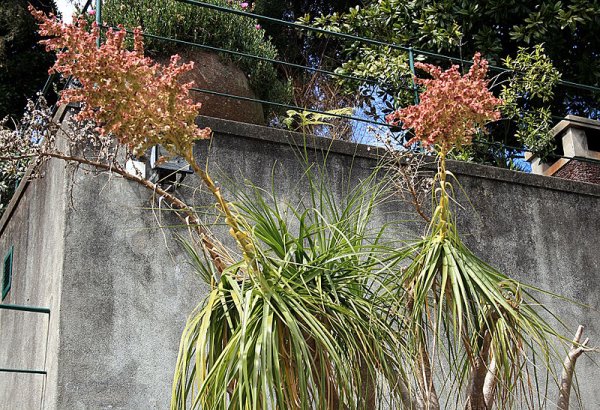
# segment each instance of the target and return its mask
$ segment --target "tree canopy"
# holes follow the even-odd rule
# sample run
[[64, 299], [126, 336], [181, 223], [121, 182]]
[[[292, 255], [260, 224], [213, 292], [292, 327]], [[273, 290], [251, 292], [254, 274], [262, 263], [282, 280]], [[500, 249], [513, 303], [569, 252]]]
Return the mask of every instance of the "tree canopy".
[[[313, 16], [326, 15], [338, 12], [343, 12], [349, 8], [363, 3], [359, 0], [311, 0], [291, 1], [269, 0], [255, 0], [253, 11], [258, 14], [270, 17], [292, 21], [308, 14]], [[272, 23], [266, 22], [262, 24], [266, 31], [272, 38], [275, 44], [287, 61], [303, 64], [310, 65], [311, 56], [318, 55], [326, 51], [322, 42], [317, 42], [313, 41], [307, 42], [306, 39], [298, 35], [297, 31]]]
[[[548, 0], [532, 2], [521, 0], [462, 1], [402, 0], [368, 1], [364, 6], [355, 6], [343, 13], [324, 15], [315, 20], [317, 25], [333, 30], [454, 57], [454, 61], [416, 52], [416, 59], [445, 66], [480, 52], [491, 64], [504, 66], [511, 70], [525, 72], [519, 80], [509, 79], [510, 73], [498, 78], [501, 85], [505, 79], [516, 90], [510, 91], [511, 103], [517, 98], [521, 107], [534, 108], [538, 111], [531, 115], [511, 107], [510, 113], [530, 123], [526, 126], [507, 123], [502, 133], [504, 142], [530, 145], [525, 140], [531, 141], [531, 121], [544, 121], [540, 138], [547, 140], [548, 122], [552, 115], [560, 116], [572, 114], [598, 118], [599, 94], [591, 91], [564, 85], [552, 88], [550, 96], [545, 93], [544, 99], [531, 95], [531, 89], [557, 83], [559, 79], [599, 87], [600, 80], [600, 2], [580, 0]], [[395, 105], [387, 105], [388, 112], [399, 106], [411, 104], [412, 94], [396, 90], [409, 84], [411, 75], [408, 62], [408, 53], [399, 49], [357, 42], [343, 45], [344, 62], [338, 71], [345, 74], [378, 79], [396, 89], [395, 93], [385, 89], [388, 96], [392, 93]], [[495, 91], [499, 94], [502, 90], [501, 86]], [[528, 87], [518, 87], [526, 82]]]
[[[144, 33], [153, 35], [176, 39], [272, 59], [278, 59], [277, 50], [254, 19], [212, 10], [172, 0], [104, 0], [103, 21], [112, 26], [122, 24], [127, 28], [141, 27]], [[236, 64], [248, 77], [249, 83], [259, 99], [287, 103], [291, 95], [288, 83], [280, 78], [273, 64], [248, 58], [234, 57], [222, 52], [222, 58], [233, 60]], [[147, 39], [146, 46], [148, 52], [166, 55], [176, 52], [180, 53], [184, 47], [180, 44], [158, 39]], [[248, 10], [247, 3], [229, 2], [225, 0], [208, 0], [205, 2], [219, 6], [231, 6], [237, 9]]]
[[596, 0], [549, 0], [533, 2], [521, 0], [462, 1], [402, 0], [370, 1], [365, 7], [358, 6], [342, 14], [333, 14], [328, 19], [332, 26], [346, 32], [352, 32], [358, 35], [403, 45], [407, 45], [457, 56], [469, 56], [479, 51], [493, 64], [498, 64], [507, 56], [514, 56], [520, 47], [530, 47], [543, 43], [547, 53], [564, 77], [572, 81], [594, 85], [600, 84], [600, 2]]

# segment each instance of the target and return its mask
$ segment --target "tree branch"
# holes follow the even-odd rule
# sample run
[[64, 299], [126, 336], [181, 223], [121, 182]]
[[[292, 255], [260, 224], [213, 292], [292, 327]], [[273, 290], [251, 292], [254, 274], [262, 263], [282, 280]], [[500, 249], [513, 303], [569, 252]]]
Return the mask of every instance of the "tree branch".
[[584, 352], [594, 350], [588, 347], [589, 338], [586, 338], [583, 343], [580, 343], [584, 328], [584, 326], [580, 325], [577, 330], [570, 349], [564, 361], [559, 390], [559, 396], [557, 406], [557, 410], [568, 410], [570, 403], [570, 394], [572, 385], [572, 381], [576, 363], [577, 360]]
[[412, 199], [413, 206], [414, 206], [416, 211], [421, 218], [425, 220], [425, 222], [429, 223], [431, 222], [431, 218], [427, 215], [425, 213], [422, 208], [421, 203], [414, 186], [411, 181], [409, 181], [408, 182], [408, 177], [404, 175], [404, 172], [402, 172], [403, 177], [407, 180], [408, 189]]
[[205, 185], [214, 196], [221, 210], [225, 216], [225, 220], [230, 229], [231, 236], [237, 241], [248, 264], [252, 267], [255, 272], [259, 272], [259, 267], [256, 258], [254, 244], [248, 233], [241, 228], [236, 214], [232, 210], [229, 203], [223, 197], [219, 187], [215, 185], [207, 171], [203, 170], [197, 163], [193, 154], [193, 147], [189, 151], [184, 157], [186, 160], [201, 179]]
[[223, 254], [217, 245], [211, 241], [210, 234], [201, 224], [201, 222], [194, 210], [178, 198], [165, 190], [158, 185], [138, 175], [132, 174], [112, 163], [106, 163], [90, 160], [86, 158], [67, 155], [59, 152], [44, 152], [39, 154], [40, 157], [47, 157], [60, 159], [69, 162], [75, 162], [81, 164], [92, 166], [96, 168], [117, 174], [128, 180], [136, 182], [162, 197], [173, 207], [183, 213], [185, 217], [179, 216], [187, 225], [194, 228], [200, 238], [202, 244], [208, 252], [215, 266], [220, 273], [226, 268], [226, 264], [223, 258]]

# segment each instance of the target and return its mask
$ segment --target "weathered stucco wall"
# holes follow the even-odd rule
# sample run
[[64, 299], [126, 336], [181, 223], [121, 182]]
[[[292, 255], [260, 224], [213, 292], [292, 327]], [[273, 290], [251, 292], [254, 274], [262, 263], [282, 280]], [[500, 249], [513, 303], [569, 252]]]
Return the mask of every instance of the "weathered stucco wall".
[[[28, 287], [13, 287], [14, 297], [23, 298], [23, 303], [60, 307], [51, 314], [50, 325], [58, 348], [50, 353], [47, 367], [54, 369], [48, 376], [47, 385], [56, 385], [56, 394], [47, 393], [46, 408], [88, 409], [115, 408], [126, 409], [167, 408], [179, 337], [187, 316], [207, 291], [205, 285], [193, 275], [175, 241], [174, 235], [179, 228], [157, 229], [158, 225], [168, 226], [179, 223], [168, 213], [150, 209], [153, 203], [150, 192], [129, 182], [103, 175], [77, 173], [71, 192], [65, 191], [67, 180], [62, 164], [54, 166], [57, 177], [41, 179], [31, 182], [0, 236], [0, 252], [10, 243], [15, 243], [15, 254], [26, 254], [35, 259], [23, 267], [21, 275], [33, 283]], [[477, 254], [507, 273], [524, 281], [560, 294], [592, 307], [587, 308], [551, 299], [552, 307], [567, 323], [572, 332], [580, 322], [587, 326], [586, 332], [595, 344], [600, 344], [600, 262], [597, 247], [600, 240], [600, 186], [578, 183], [467, 164], [454, 164], [453, 170], [471, 200], [472, 208], [464, 197], [458, 197], [464, 208], [459, 214], [460, 228], [467, 242]], [[203, 160], [208, 157], [212, 172], [226, 189], [226, 175], [242, 185], [242, 176], [269, 190], [273, 184], [282, 200], [292, 200], [301, 194], [304, 166], [298, 159], [298, 145], [303, 139], [277, 130], [200, 117], [200, 123], [216, 130], [213, 141], [199, 144], [198, 154]], [[310, 143], [314, 158], [322, 158], [321, 152], [329, 151], [327, 164], [331, 183], [340, 194], [346, 187], [367, 176], [376, 164], [376, 150], [347, 143], [318, 140]], [[600, 397], [597, 393], [600, 370], [590, 357], [582, 357], [578, 365], [585, 409], [600, 408]], [[398, 202], [381, 210], [378, 220], [403, 219], [402, 229], [407, 236], [421, 234], [423, 226], [409, 204]], [[181, 191], [193, 204], [206, 205], [211, 203], [205, 194], [195, 188], [199, 182], [192, 177], [184, 181], [191, 186]], [[54, 263], [42, 270], [61, 276], [46, 286], [48, 279], [40, 274], [39, 263]], [[1, 330], [6, 320], [17, 327], [16, 319], [0, 311]], [[6, 379], [9, 386], [21, 385], [21, 380]], [[42, 288], [43, 298], [37, 301], [35, 288]], [[6, 357], [5, 343], [0, 345], [0, 358]], [[20, 343], [16, 332], [10, 345]]]
[[38, 178], [29, 183], [23, 182], [0, 222], [0, 256], [4, 257], [8, 249], [13, 245], [13, 273], [11, 290], [1, 303], [8, 304], [49, 308], [50, 314], [6, 310], [0, 310], [0, 368], [36, 370], [45, 370], [48, 375], [0, 372], [0, 409], [22, 409], [55, 408], [57, 391], [59, 323], [60, 319], [60, 305], [64, 252], [64, 228], [67, 211], [67, 173], [63, 163], [46, 163], [40, 169]]

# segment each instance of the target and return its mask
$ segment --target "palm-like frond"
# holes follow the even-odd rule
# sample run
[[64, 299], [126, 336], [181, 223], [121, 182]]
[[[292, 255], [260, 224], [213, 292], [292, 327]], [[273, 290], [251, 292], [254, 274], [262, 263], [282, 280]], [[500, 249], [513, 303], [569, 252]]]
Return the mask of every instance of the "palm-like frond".
[[[310, 192], [305, 203], [294, 206], [278, 204], [275, 196], [267, 203], [265, 193], [253, 187], [248, 193], [239, 193], [238, 208], [255, 242], [258, 271], [252, 271], [242, 262], [225, 270], [207, 298], [191, 316], [183, 334], [173, 388], [172, 408], [233, 409], [317, 408], [322, 409], [371, 409], [385, 401], [393, 407], [399, 407], [402, 400], [402, 389], [407, 385], [401, 364], [404, 345], [397, 327], [396, 315], [390, 314], [389, 293], [379, 278], [397, 262], [389, 257], [388, 248], [380, 243], [381, 231], [370, 232], [372, 210], [382, 198], [384, 189], [371, 178], [341, 199], [334, 197], [322, 178], [314, 178], [312, 174], [307, 176]], [[199, 267], [206, 275], [210, 269]]]
[[293, 206], [279, 201], [277, 196], [255, 187], [237, 192], [238, 222], [251, 237], [256, 256], [252, 265], [242, 258], [219, 275], [208, 258], [200, 257], [193, 246], [186, 246], [196, 267], [213, 286], [209, 296], [190, 317], [182, 339], [173, 388], [172, 409], [331, 409], [414, 408], [438, 401], [434, 387], [435, 375], [450, 371], [440, 393], [457, 407], [466, 395], [466, 409], [482, 408], [483, 384], [491, 374], [494, 402], [501, 408], [540, 406], [545, 398], [539, 386], [545, 372], [548, 378], [557, 355], [550, 340], [560, 336], [539, 313], [541, 306], [527, 287], [494, 269], [471, 252], [461, 240], [450, 210], [450, 185], [445, 182], [445, 167], [435, 180], [440, 186], [433, 195], [437, 203], [426, 237], [399, 249], [385, 242], [385, 228], [374, 228], [373, 210], [388, 198], [386, 188], [372, 176], [343, 196], [334, 194], [327, 184], [327, 176], [307, 171], [308, 194]]
[[[410, 265], [401, 273], [400, 295], [404, 295], [407, 319], [405, 324], [413, 329], [406, 333], [410, 347], [438, 350], [430, 353], [436, 356], [445, 351], [441, 366], [448, 368], [455, 379], [452, 383], [454, 392], [449, 394], [459, 400], [461, 390], [469, 395], [482, 384], [493, 363], [496, 401], [500, 408], [511, 408], [518, 398], [520, 405], [539, 406], [541, 403], [532, 403], [533, 391], [538, 389], [537, 377], [541, 372], [533, 365], [534, 361], [547, 373], [552, 371], [554, 360], [559, 357], [550, 341], [554, 338], [560, 340], [560, 335], [539, 313], [540, 304], [524, 285], [499, 272], [472, 253], [461, 240], [449, 208], [451, 187], [439, 173], [437, 179], [440, 186], [437, 191], [435, 211], [426, 237], [400, 251], [414, 255]], [[414, 365], [415, 373], [422, 371], [420, 365]], [[447, 172], [442, 164], [440, 172]]]

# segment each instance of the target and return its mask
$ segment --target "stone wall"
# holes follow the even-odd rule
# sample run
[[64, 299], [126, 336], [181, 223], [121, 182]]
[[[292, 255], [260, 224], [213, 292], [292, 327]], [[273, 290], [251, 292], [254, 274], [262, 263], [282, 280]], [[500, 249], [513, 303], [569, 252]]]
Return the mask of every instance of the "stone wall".
[[[22, 356], [22, 362], [8, 364], [16, 367], [41, 366], [36, 360], [46, 348], [48, 376], [36, 388], [36, 376], [10, 376], [0, 373], [0, 408], [38, 408], [28, 401], [35, 393], [45, 408], [72, 409], [167, 409], [180, 334], [188, 314], [206, 293], [206, 286], [193, 274], [175, 240], [178, 222], [170, 213], [157, 211], [151, 192], [119, 178], [77, 172], [72, 180], [62, 163], [51, 163], [46, 178], [35, 180], [24, 186], [22, 198], [1, 224], [0, 252], [13, 243], [18, 274], [14, 279], [30, 285], [13, 284], [10, 302], [51, 307], [47, 347], [36, 335], [46, 335], [43, 320], [27, 328], [22, 315], [0, 311], [0, 329], [20, 329], [4, 335], [0, 347], [0, 359], [5, 360], [16, 347], [25, 351], [24, 342], [35, 338], [34, 354]], [[570, 334], [581, 322], [595, 345], [600, 344], [600, 261], [598, 257], [600, 186], [455, 162], [451, 167], [471, 202], [460, 193], [459, 227], [468, 245], [486, 260], [516, 278], [580, 302], [592, 308], [549, 298], [550, 307], [565, 319]], [[208, 159], [211, 173], [225, 189], [232, 183], [243, 184], [243, 177], [269, 190], [273, 187], [281, 200], [293, 200], [302, 195], [304, 164], [299, 160], [304, 142], [302, 136], [268, 128], [201, 117], [198, 122], [215, 130], [214, 140], [199, 142], [197, 154], [202, 162]], [[307, 140], [311, 160], [327, 160], [328, 178], [338, 195], [371, 172], [378, 163], [376, 148], [323, 139]], [[408, 203], [399, 201], [379, 211], [378, 220], [401, 219], [400, 230], [406, 236], [422, 235], [424, 227]], [[599, 368], [590, 357], [581, 357], [578, 367], [583, 401], [589, 409], [600, 408], [600, 397], [597, 393]], [[193, 203], [206, 206], [212, 203], [194, 177], [188, 177], [180, 193]]]

